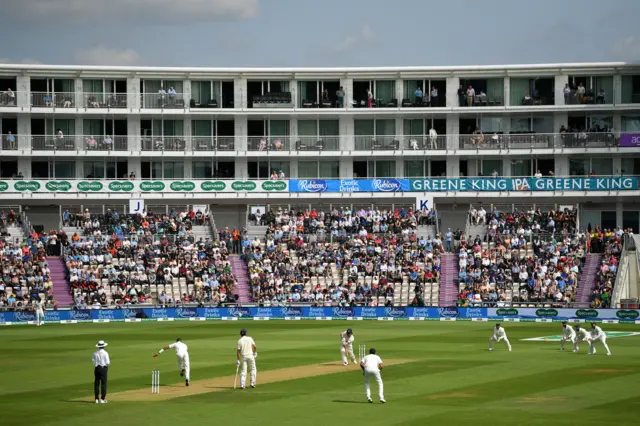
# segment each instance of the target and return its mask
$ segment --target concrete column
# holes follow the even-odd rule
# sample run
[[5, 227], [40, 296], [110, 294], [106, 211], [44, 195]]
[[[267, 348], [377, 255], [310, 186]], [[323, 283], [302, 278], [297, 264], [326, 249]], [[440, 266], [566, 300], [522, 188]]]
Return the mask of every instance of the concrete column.
[[190, 153], [193, 149], [192, 142], [192, 122], [191, 118], [184, 118], [183, 123], [183, 136], [185, 140], [185, 151]]
[[397, 100], [399, 108], [401, 105], [402, 100], [404, 97], [404, 80], [402, 79], [397, 79], [395, 85], [395, 97]]
[[564, 94], [564, 90], [563, 92], [565, 86], [569, 81], [568, 75], [556, 75], [555, 78], [554, 88], [555, 98], [555, 105], [565, 105]]
[[[128, 116], [127, 121], [128, 148], [128, 151], [136, 152], [140, 152], [142, 150], [141, 137], [141, 129], [140, 116], [136, 115], [134, 116]], [[135, 173], [137, 177], [141, 176], [137, 173]]]
[[79, 160], [75, 162], [75, 175], [76, 179], [84, 179], [85, 176], [84, 171], [84, 161]]
[[140, 81], [140, 78], [137, 77], [127, 78], [127, 106], [130, 111], [139, 111], [141, 107]]
[[467, 164], [467, 166], [468, 176], [473, 177], [479, 176], [478, 175], [481, 170], [478, 169], [479, 165], [477, 164], [476, 157], [475, 157], [468, 159]]
[[569, 176], [569, 157], [566, 155], [556, 155], [554, 158], [554, 169], [555, 167], [554, 174], [555, 176], [562, 177]]
[[83, 78], [74, 78], [74, 91], [75, 105], [76, 109], [81, 108], [86, 108], [85, 102], [86, 96], [85, 98], [83, 83]]
[[247, 179], [248, 177], [248, 161], [247, 157], [237, 157], [235, 160], [235, 175], [236, 179]]
[[291, 98], [292, 102], [294, 108], [300, 108], [298, 96], [298, 87], [297, 80], [289, 80], [289, 90], [291, 94]]
[[621, 113], [617, 112], [613, 114], [612, 121], [613, 128], [616, 132], [620, 132], [622, 129], [622, 118]]
[[[355, 129], [354, 118], [351, 116], [340, 115], [339, 122], [340, 139], [339, 146], [340, 150], [347, 151], [353, 151], [355, 146], [354, 139], [354, 133]], [[345, 100], [346, 103], [346, 97]]]
[[510, 79], [507, 75], [503, 80], [504, 105], [509, 107], [510, 103]]
[[83, 124], [83, 118], [75, 118], [75, 146], [76, 150], [86, 150], [85, 138], [83, 136], [84, 131]]
[[353, 170], [353, 159], [349, 157], [342, 157], [339, 159], [340, 165], [339, 170], [341, 179], [354, 179]]
[[18, 157], [17, 161], [18, 167], [18, 171], [23, 173], [24, 178], [27, 179], [31, 179], [32, 175], [31, 162], [32, 161], [31, 157]]
[[458, 156], [450, 155], [446, 157], [446, 174], [448, 178], [454, 178], [459, 177], [460, 173], [460, 159]]
[[193, 159], [192, 157], [188, 157], [184, 159], [184, 179], [191, 179], [193, 176], [192, 171], [193, 173]]
[[502, 172], [501, 176], [504, 177], [510, 177], [511, 175], [511, 158], [503, 158], [502, 161]]
[[292, 116], [290, 120], [289, 135], [289, 151], [295, 151], [295, 145], [297, 140], [299, 139], [298, 134], [298, 121], [297, 117], [293, 116]]
[[234, 81], [234, 108], [247, 108], [247, 82], [246, 78], [235, 78]]
[[613, 168], [614, 174], [620, 175], [622, 168], [622, 157], [618, 156], [614, 156], [613, 159]]
[[451, 108], [460, 106], [458, 104], [457, 90], [458, 91], [460, 83], [460, 77], [448, 77], [446, 80], [446, 107]]
[[345, 104], [345, 107], [350, 107], [351, 103], [351, 102], [354, 98], [353, 87], [353, 79], [349, 78], [341, 78], [340, 81], [340, 85], [344, 88], [345, 94], [344, 100]]
[[[395, 120], [395, 132], [396, 138], [400, 141], [400, 145], [401, 149], [404, 147], [403, 142], [403, 132], [404, 134], [403, 118], [398, 116]], [[424, 132], [428, 133], [428, 129]]]
[[[458, 150], [460, 145], [459, 144], [459, 136], [460, 132], [459, 125], [459, 114], [447, 114], [446, 119], [447, 149], [450, 150]], [[425, 129], [425, 133], [428, 133], [429, 129]]]
[[130, 157], [128, 161], [128, 174], [134, 173], [137, 179], [142, 179], [141, 166], [141, 158], [139, 157]]
[[[622, 102], [622, 76], [618, 74], [617, 74], [613, 76], [613, 100], [614, 104], [621, 104]], [[618, 126], [613, 128], [618, 129]]]
[[30, 109], [31, 105], [30, 81], [30, 77], [26, 76], [18, 76], [16, 79], [17, 88], [11, 88], [16, 91], [16, 95], [17, 107], [26, 109]]
[[[247, 116], [236, 116], [234, 122], [234, 131], [236, 147], [235, 148], [236, 151], [246, 151], [248, 148], [248, 143], [247, 139], [248, 131], [248, 123]], [[238, 169], [236, 167], [236, 174], [238, 173]]]
[[[16, 134], [18, 150], [31, 150], [31, 118], [29, 115], [19, 114], [17, 117], [17, 136]], [[20, 167], [19, 170], [23, 170]]]
[[287, 176], [287, 178], [296, 179], [298, 178], [298, 174], [299, 170], [298, 165], [298, 158], [291, 157], [289, 161], [290, 165], [289, 176]]
[[405, 177], [404, 176], [404, 158], [400, 157], [395, 157], [395, 176], [399, 178]]
[[616, 204], [616, 226], [618, 227], [622, 227], [623, 225], [623, 213], [624, 209], [623, 202], [621, 201], [617, 201]]

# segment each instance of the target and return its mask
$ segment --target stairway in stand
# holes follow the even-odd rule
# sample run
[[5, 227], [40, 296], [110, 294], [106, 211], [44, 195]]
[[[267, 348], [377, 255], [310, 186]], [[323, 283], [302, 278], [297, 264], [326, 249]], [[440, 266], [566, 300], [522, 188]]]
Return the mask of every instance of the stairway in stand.
[[73, 299], [70, 293], [70, 285], [66, 277], [65, 265], [60, 257], [47, 257], [47, 261], [51, 274], [51, 279], [53, 283], [53, 292], [55, 298], [61, 306], [73, 305]]
[[602, 260], [602, 254], [590, 253], [586, 255], [585, 263], [581, 272], [575, 300], [578, 303], [589, 303], [589, 299], [595, 288], [597, 272]]
[[458, 277], [458, 259], [456, 254], [448, 253], [441, 254], [441, 275], [440, 284], [439, 307], [456, 306], [458, 295], [458, 287], [457, 283]]
[[242, 260], [239, 255], [231, 255], [229, 259], [232, 269], [232, 273], [237, 281], [236, 287], [236, 291], [239, 296], [239, 303], [248, 303], [252, 301], [251, 292], [247, 267]]

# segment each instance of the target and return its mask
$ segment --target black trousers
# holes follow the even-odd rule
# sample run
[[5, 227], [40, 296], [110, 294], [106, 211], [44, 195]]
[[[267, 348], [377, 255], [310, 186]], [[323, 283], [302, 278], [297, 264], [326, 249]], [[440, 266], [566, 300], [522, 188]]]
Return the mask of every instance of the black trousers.
[[[106, 399], [107, 389], [107, 379], [108, 367], [97, 366], [94, 370], [94, 389], [95, 399]], [[101, 396], [101, 398], [98, 397]]]

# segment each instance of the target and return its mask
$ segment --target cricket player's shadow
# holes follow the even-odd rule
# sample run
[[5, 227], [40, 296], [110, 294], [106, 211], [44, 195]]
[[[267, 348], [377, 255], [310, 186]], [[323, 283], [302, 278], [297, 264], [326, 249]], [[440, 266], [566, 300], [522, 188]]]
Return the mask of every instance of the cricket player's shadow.
[[366, 404], [369, 402], [364, 401], [346, 400], [334, 400], [331, 402], [335, 403], [352, 404]]
[[324, 363], [319, 365], [326, 366], [343, 366], [343, 364], [341, 363]]

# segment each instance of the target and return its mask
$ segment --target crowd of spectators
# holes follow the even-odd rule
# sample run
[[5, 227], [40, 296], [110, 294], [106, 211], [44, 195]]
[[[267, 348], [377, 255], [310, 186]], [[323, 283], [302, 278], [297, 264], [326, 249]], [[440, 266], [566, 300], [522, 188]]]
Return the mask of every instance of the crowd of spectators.
[[[418, 224], [435, 224], [436, 212], [415, 212], [411, 209], [397, 209], [393, 211], [368, 210], [362, 209], [354, 211], [335, 208], [329, 212], [310, 210], [299, 212], [291, 210], [271, 210], [263, 216], [258, 211], [254, 215], [254, 220], [268, 225], [264, 243], [257, 239], [246, 242], [243, 256], [248, 264], [253, 300], [264, 306], [303, 302], [321, 306], [350, 305], [390, 305], [413, 299], [416, 304], [424, 304], [422, 297], [423, 285], [439, 281], [442, 241], [439, 236], [431, 238], [418, 237], [416, 232]], [[411, 284], [415, 297], [410, 298], [408, 289]]]
[[611, 299], [623, 245], [623, 240], [627, 234], [633, 233], [631, 229], [601, 230], [597, 227], [589, 232], [591, 251], [594, 253], [601, 253], [603, 256], [602, 261], [598, 268], [596, 276], [596, 284], [593, 292], [590, 298], [591, 308], [607, 308], [611, 307]]
[[74, 233], [65, 249], [64, 257], [76, 306], [83, 308], [94, 307], [121, 307], [125, 305], [148, 303], [165, 306], [174, 306], [187, 304], [214, 305], [235, 301], [235, 279], [232, 274], [226, 246], [210, 239], [197, 241], [193, 231], [193, 224], [204, 224], [207, 219], [202, 212], [171, 212], [164, 214], [122, 215], [109, 211], [104, 215], [93, 215], [87, 211], [75, 219], [82, 231]]

